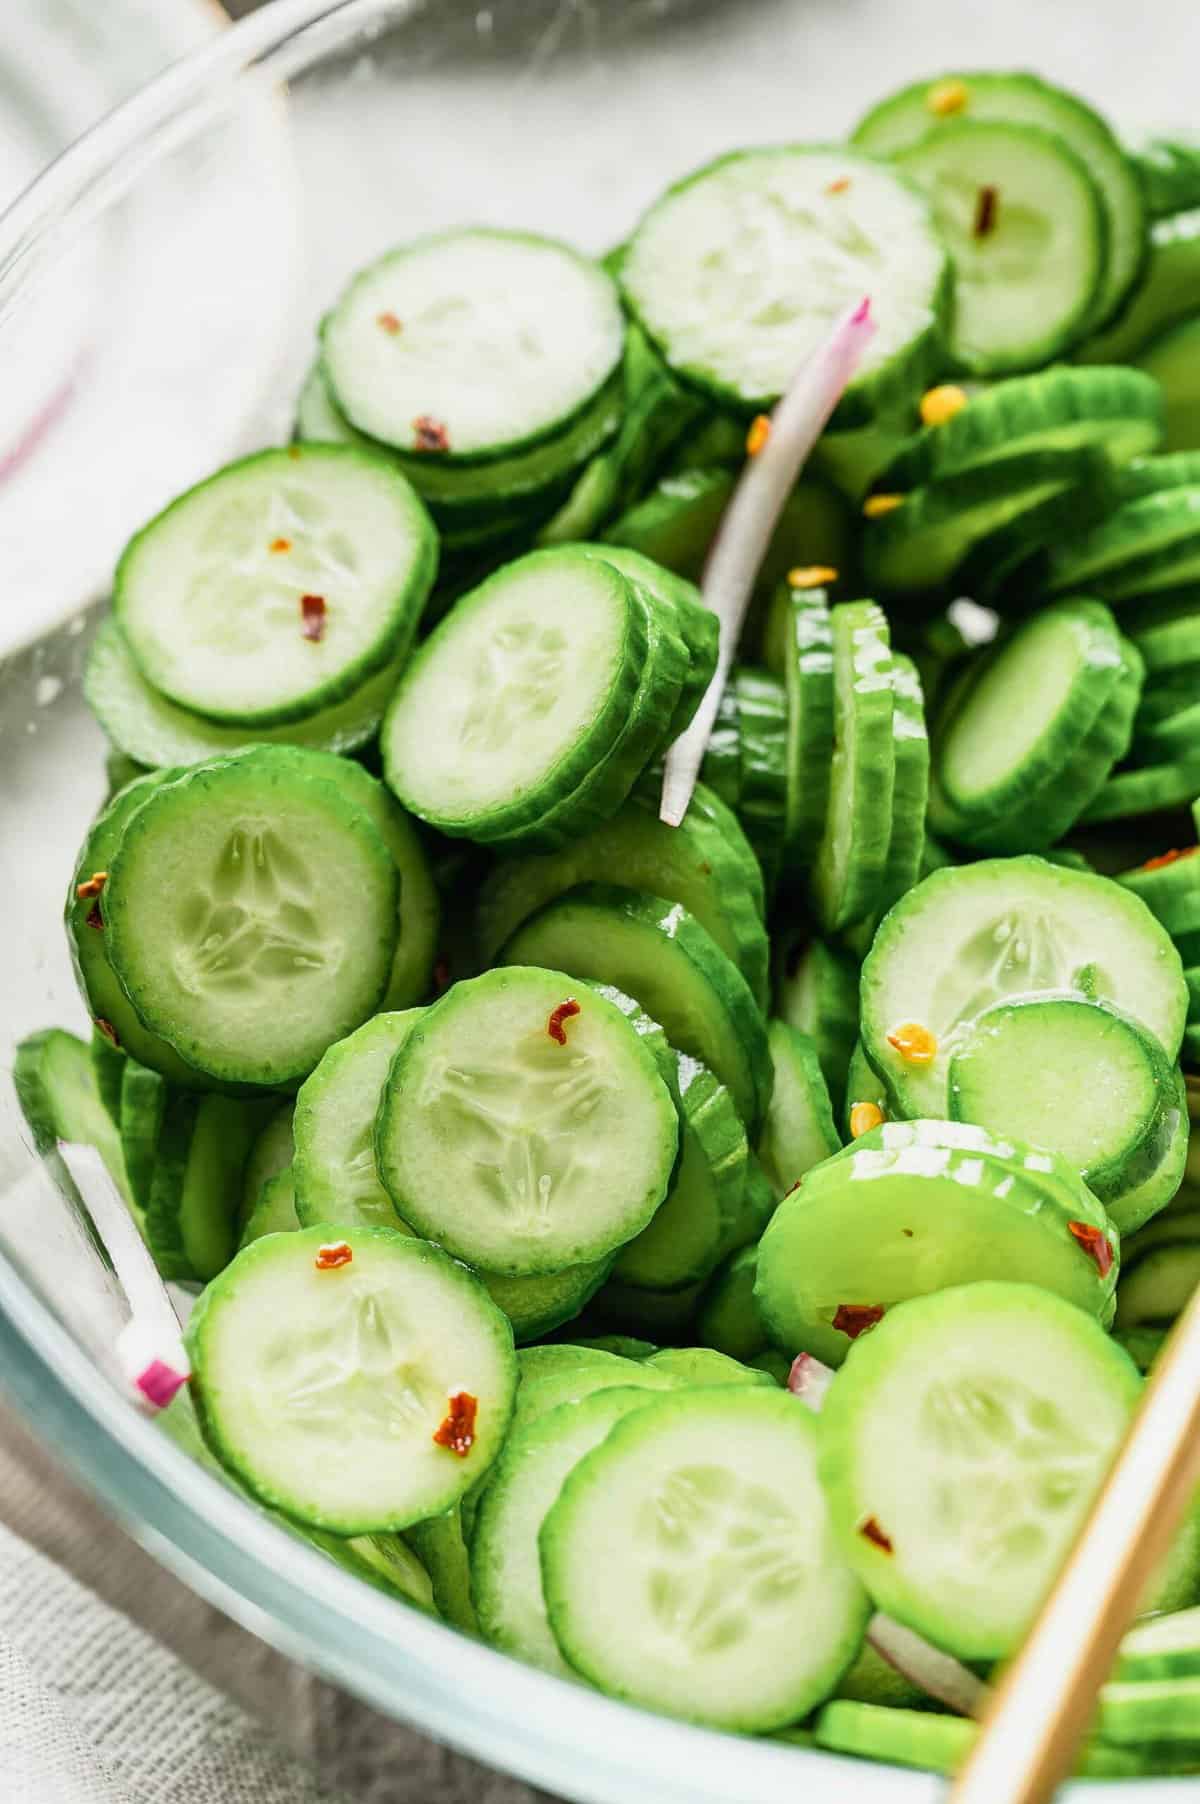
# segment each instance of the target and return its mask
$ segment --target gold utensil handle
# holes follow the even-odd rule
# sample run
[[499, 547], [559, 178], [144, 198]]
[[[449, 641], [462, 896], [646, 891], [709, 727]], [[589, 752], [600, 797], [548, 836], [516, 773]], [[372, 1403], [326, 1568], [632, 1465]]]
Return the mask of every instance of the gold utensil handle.
[[1111, 1671], [1118, 1644], [1168, 1549], [1200, 1478], [1200, 1293], [1198, 1289], [1163, 1351], [1139, 1410], [1074, 1549], [1025, 1644], [999, 1688], [976, 1745], [951, 1794], [952, 1804], [1048, 1804], [1069, 1769], [1094, 1712], [1096, 1693]]

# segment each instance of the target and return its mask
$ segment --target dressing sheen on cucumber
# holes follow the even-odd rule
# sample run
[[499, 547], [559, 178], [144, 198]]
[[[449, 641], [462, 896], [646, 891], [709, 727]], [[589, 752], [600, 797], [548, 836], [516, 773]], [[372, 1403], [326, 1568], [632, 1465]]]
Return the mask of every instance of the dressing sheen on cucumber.
[[[949, 1774], [971, 1754], [987, 1665], [1018, 1652], [1200, 1273], [1200, 155], [1181, 137], [1130, 148], [1086, 102], [1033, 74], [936, 73], [880, 100], [845, 141], [744, 146], [680, 174], [603, 257], [540, 233], [451, 220], [332, 278], [299, 395], [277, 397], [293, 436], [203, 476], [133, 535], [81, 664], [108, 755], [63, 899], [79, 1031], [30, 1021], [11, 1070], [31, 1152], [101, 1228], [106, 1183], [124, 1203], [162, 1280], [190, 1290], [189, 1383], [161, 1419], [176, 1442], [324, 1560], [327, 1585], [371, 1584], [377, 1608], [416, 1611], [561, 1679], [710, 1732], [770, 1738], [780, 1796], [805, 1794], [807, 1748]], [[1189, 1509], [1139, 1606], [1076, 1765], [1088, 1777], [1200, 1772], [1200, 1513]], [[511, 218], [500, 165], [479, 217]]]

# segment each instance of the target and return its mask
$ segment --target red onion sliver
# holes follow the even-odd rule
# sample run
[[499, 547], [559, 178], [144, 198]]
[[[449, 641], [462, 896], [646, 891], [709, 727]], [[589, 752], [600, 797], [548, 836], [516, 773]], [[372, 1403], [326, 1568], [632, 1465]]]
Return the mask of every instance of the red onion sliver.
[[887, 1615], [876, 1613], [869, 1619], [866, 1641], [898, 1672], [929, 1695], [962, 1716], [979, 1717], [983, 1715], [991, 1699], [991, 1689], [964, 1665]]
[[679, 826], [687, 810], [715, 720], [753, 588], [781, 513], [804, 465], [851, 378], [876, 328], [866, 297], [835, 325], [826, 342], [805, 362], [772, 414], [769, 433], [760, 451], [747, 460], [711, 546], [701, 585], [703, 600], [720, 622], [719, 657], [714, 677], [689, 727], [671, 746], [665, 762], [660, 818], [669, 825]]
[[148, 1327], [144, 1320], [135, 1317], [128, 1322], [117, 1339], [117, 1350], [123, 1369], [142, 1401], [155, 1410], [165, 1409], [190, 1378], [190, 1366], [178, 1334], [165, 1337]]
[[819, 1413], [830, 1385], [835, 1375], [832, 1369], [808, 1353], [801, 1353], [794, 1361], [790, 1370], [787, 1388], [795, 1395], [799, 1397], [813, 1413]]

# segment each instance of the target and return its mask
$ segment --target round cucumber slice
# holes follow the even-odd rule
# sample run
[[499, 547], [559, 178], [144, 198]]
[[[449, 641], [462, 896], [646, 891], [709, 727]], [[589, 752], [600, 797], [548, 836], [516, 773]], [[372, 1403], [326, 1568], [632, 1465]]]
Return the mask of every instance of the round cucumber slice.
[[813, 900], [822, 929], [829, 933], [848, 926], [871, 913], [879, 896], [890, 843], [895, 764], [893, 669], [888, 622], [874, 602], [841, 603], [832, 610], [834, 735], [826, 820], [811, 876]]
[[742, 152], [717, 159], [669, 189], [644, 217], [630, 241], [620, 274], [625, 296], [640, 322], [676, 373], [741, 412], [770, 408], [843, 312], [869, 292], [878, 330], [839, 409], [839, 423], [859, 425], [889, 384], [919, 393], [929, 369], [947, 281], [945, 256], [920, 197], [904, 180], [872, 159], [840, 147], [795, 146]]
[[217, 1095], [198, 1097], [182, 1092], [168, 1101], [157, 1143], [145, 1212], [144, 1234], [162, 1277], [204, 1283], [215, 1277], [234, 1255], [238, 1241], [235, 1203], [251, 1147], [263, 1123], [263, 1106]]
[[1098, 1731], [1110, 1742], [1140, 1747], [1146, 1744], [1191, 1744], [1187, 1750], [1189, 1770], [1196, 1771], [1195, 1743], [1200, 1742], [1200, 1680], [1187, 1677], [1129, 1682], [1112, 1682], [1102, 1687], [1099, 1694]]
[[[987, 860], [933, 872], [897, 903], [880, 926], [862, 972], [862, 1037], [867, 1056], [906, 1116], [946, 1116], [948, 1063], [980, 1014], [1007, 997], [1073, 990], [1112, 1005], [1156, 1037], [1172, 1060], [1177, 1053], [1188, 1009], [1179, 956], [1166, 933], [1143, 903], [1111, 880], [1032, 857]], [[928, 1062], [908, 1057], [888, 1039], [907, 1023], [928, 1029], [935, 1044]]]
[[881, 916], [920, 879], [925, 843], [925, 830], [930, 778], [930, 750], [921, 677], [914, 662], [901, 652], [892, 654], [893, 734], [895, 757], [890, 838], [876, 910]]
[[145, 1024], [169, 1042], [188, 1063], [221, 1081], [279, 1088], [305, 1077], [326, 1049], [372, 1014], [386, 986], [396, 943], [396, 875], [390, 856], [370, 821], [318, 772], [305, 771], [294, 748], [255, 747], [160, 785], [127, 822], [102, 895], [105, 941], [114, 971]]
[[489, 1295], [511, 1322], [515, 1342], [522, 1343], [536, 1340], [578, 1316], [609, 1275], [613, 1262], [610, 1254], [602, 1258], [555, 1273], [536, 1276], [508, 1276], [484, 1272], [477, 1273]]
[[894, 153], [896, 164], [929, 196], [935, 219], [954, 266], [954, 309], [949, 341], [951, 354], [960, 367], [984, 376], [1041, 366], [1083, 336], [1103, 275], [1107, 225], [1099, 192], [1085, 164], [1059, 135], [1036, 126], [968, 116], [933, 129], [910, 148]]
[[[1096, 328], [1114, 313], [1136, 281], [1145, 255], [1146, 211], [1141, 184], [1127, 154], [1104, 119], [1076, 95], [1024, 72], [953, 72], [910, 85], [877, 104], [856, 127], [853, 140], [866, 151], [885, 156], [901, 151], [933, 130], [953, 129], [960, 119], [1001, 121], [1034, 126], [1058, 136], [1085, 164], [1102, 197], [1106, 222], [1106, 253], [1096, 293], [1091, 322]], [[942, 97], [949, 91], [960, 104], [946, 108]]]
[[504, 946], [500, 961], [507, 965], [538, 964], [582, 978], [613, 985], [638, 1000], [653, 1020], [659, 1022], [673, 1046], [702, 1061], [730, 1092], [751, 1138], [759, 1133], [771, 1092], [771, 1069], [765, 1024], [743, 977], [701, 925], [681, 906], [656, 897], [603, 884], [588, 884], [572, 890], [531, 917]]
[[811, 858], [820, 844], [825, 825], [834, 737], [834, 663], [832, 617], [825, 588], [794, 587], [785, 581], [776, 592], [775, 615], [781, 623], [776, 650], [785, 685], [787, 708], [785, 838], [790, 861]]
[[[543, 1586], [549, 1625], [569, 1664], [603, 1689], [646, 1706], [718, 1727], [760, 1732], [796, 1721], [831, 1690], [857, 1653], [868, 1610], [865, 1596], [836, 1551], [816, 1470], [816, 1423], [792, 1398], [772, 1387], [720, 1387], [657, 1400], [625, 1417], [570, 1472], [539, 1533]], [[615, 1567], [608, 1553], [623, 1550]]]
[[620, 367], [624, 346], [624, 323], [615, 286], [605, 270], [558, 241], [530, 234], [476, 228], [426, 237], [391, 252], [355, 276], [323, 325], [323, 360], [339, 407], [360, 431], [400, 450], [476, 463], [526, 450], [568, 426]]
[[1200, 1678], [1200, 1606], [1164, 1615], [1138, 1625], [1125, 1636], [1120, 1645], [1116, 1669], [1117, 1681], [1135, 1681], [1184, 1678]]
[[813, 1171], [782, 1201], [760, 1242], [755, 1297], [772, 1341], [792, 1355], [803, 1350], [839, 1367], [857, 1339], [905, 1299], [992, 1276], [1044, 1286], [1107, 1324], [1111, 1320], [1117, 1275], [1117, 1240], [1102, 1209], [1066, 1163], [1030, 1146], [963, 1125], [924, 1121], [886, 1123]]
[[1135, 366], [1160, 384], [1165, 398], [1165, 425], [1162, 449], [1168, 453], [1200, 449], [1200, 384], [1196, 372], [1197, 355], [1200, 348], [1200, 322], [1193, 317], [1170, 328], [1141, 351], [1135, 361]]
[[12, 1071], [14, 1091], [38, 1153], [50, 1153], [58, 1140], [86, 1143], [96, 1148], [116, 1186], [138, 1218], [138, 1214], [129, 1185], [118, 1131], [100, 1096], [94, 1063], [86, 1045], [72, 1034], [58, 1028], [38, 1031], [22, 1040], [16, 1048]]
[[1112, 1009], [1076, 996], [1003, 1003], [981, 1015], [951, 1060], [948, 1075], [951, 1118], [1052, 1150], [1080, 1174], [1096, 1197], [1107, 1204], [1140, 1184], [1160, 1163], [1175, 1126], [1176, 1078], [1159, 1045], [1138, 1026]]
[[1075, 354], [1081, 362], [1112, 365], [1129, 362], [1165, 330], [1194, 314], [1200, 269], [1200, 210], [1195, 209], [1156, 221], [1151, 228], [1148, 257], [1141, 279], [1105, 330], [1085, 341]]
[[[193, 1390], [207, 1441], [220, 1460], [265, 1503], [299, 1521], [346, 1536], [402, 1528], [448, 1509], [486, 1473], [502, 1446], [513, 1406], [517, 1376], [509, 1324], [473, 1276], [438, 1248], [387, 1229], [356, 1228], [341, 1245], [352, 1257], [332, 1265], [321, 1253], [339, 1237], [319, 1226], [261, 1239], [242, 1251], [205, 1293], [192, 1315], [186, 1337], [194, 1372]], [[466, 1446], [438, 1441], [459, 1397], [472, 1401]]]
[[186, 492], [138, 533], [121, 556], [114, 583], [114, 616], [145, 679], [178, 705], [220, 722], [267, 726], [296, 721], [347, 697], [410, 644], [435, 576], [437, 537], [422, 504], [406, 480], [384, 459], [341, 446], [294, 446], [242, 458]]
[[412, 812], [448, 833], [486, 840], [530, 826], [556, 802], [571, 794], [606, 754], [629, 721], [647, 651], [645, 617], [626, 579], [599, 559], [568, 550], [536, 552], [501, 570], [456, 606], [424, 643], [406, 670], [387, 714], [381, 738], [387, 783]]
[[[1151, 560], [1167, 554], [1173, 557], [1189, 554], [1200, 529], [1200, 486], [1161, 489], [1130, 499], [1083, 532], [1064, 539], [1049, 555], [1047, 592], [1094, 592], [1097, 579], [1122, 583]], [[1169, 586], [1166, 581], [1155, 581], [1154, 588]]]
[[820, 1415], [821, 1471], [842, 1550], [882, 1610], [964, 1660], [1002, 1657], [1016, 1648], [1073, 1541], [1138, 1402], [1143, 1382], [1128, 1357], [1085, 1311], [1042, 1288], [1018, 1283], [981, 1281], [901, 1303], [853, 1345]]
[[571, 978], [555, 970], [501, 969], [456, 986], [417, 1023], [391, 1068], [378, 1120], [375, 1151], [380, 1175], [404, 1220], [486, 1271], [512, 1276], [548, 1274], [600, 1258], [644, 1228], [666, 1195], [679, 1145], [675, 1106], [648, 1047], [616, 1006], [595, 992], [576, 997]]
[[261, 1189], [260, 1195], [243, 1228], [239, 1242], [239, 1249], [270, 1234], [297, 1231], [300, 1226], [295, 1207], [295, 1194], [291, 1168], [286, 1167], [265, 1182]]
[[374, 1142], [375, 1122], [391, 1064], [424, 1011], [413, 1009], [377, 1015], [344, 1039], [329, 1048], [297, 1094], [293, 1119], [295, 1207], [302, 1226], [330, 1223], [340, 1227], [379, 1226], [409, 1232], [378, 1176]]

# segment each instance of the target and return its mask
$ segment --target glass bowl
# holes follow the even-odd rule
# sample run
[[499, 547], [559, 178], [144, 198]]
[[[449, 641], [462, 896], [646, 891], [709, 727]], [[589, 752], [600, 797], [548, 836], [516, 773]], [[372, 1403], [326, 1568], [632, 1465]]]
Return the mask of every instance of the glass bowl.
[[[115, 555], [129, 532], [183, 485], [240, 451], [284, 437], [317, 320], [350, 269], [385, 246], [433, 225], [465, 220], [547, 229], [604, 251], [670, 177], [743, 142], [840, 135], [868, 101], [900, 82], [951, 64], [1031, 65], [1091, 95], [1128, 131], [1187, 118], [1200, 22], [1192, 1], [1059, 0], [1055, 6], [967, 7], [953, 0], [628, 0], [491, 0], [278, 0], [175, 65], [55, 163], [0, 222], [0, 655], [0, 1065], [23, 1035], [53, 1023], [86, 1030], [61, 927], [62, 890], [87, 823], [104, 794], [104, 743], [80, 696], [80, 670]], [[132, 1408], [112, 1374], [109, 1352], [125, 1306], [64, 1170], [35, 1158], [8, 1082], [0, 1083], [0, 1381], [35, 1426], [154, 1554], [239, 1621], [370, 1702], [495, 1765], [586, 1804], [781, 1804], [794, 1799], [909, 1804], [938, 1795], [939, 1781], [775, 1743], [720, 1735], [653, 1716], [517, 1664], [367, 1588], [247, 1505]], [[1128, 1800], [1160, 1799], [1189, 1781], [1126, 1784]]]

